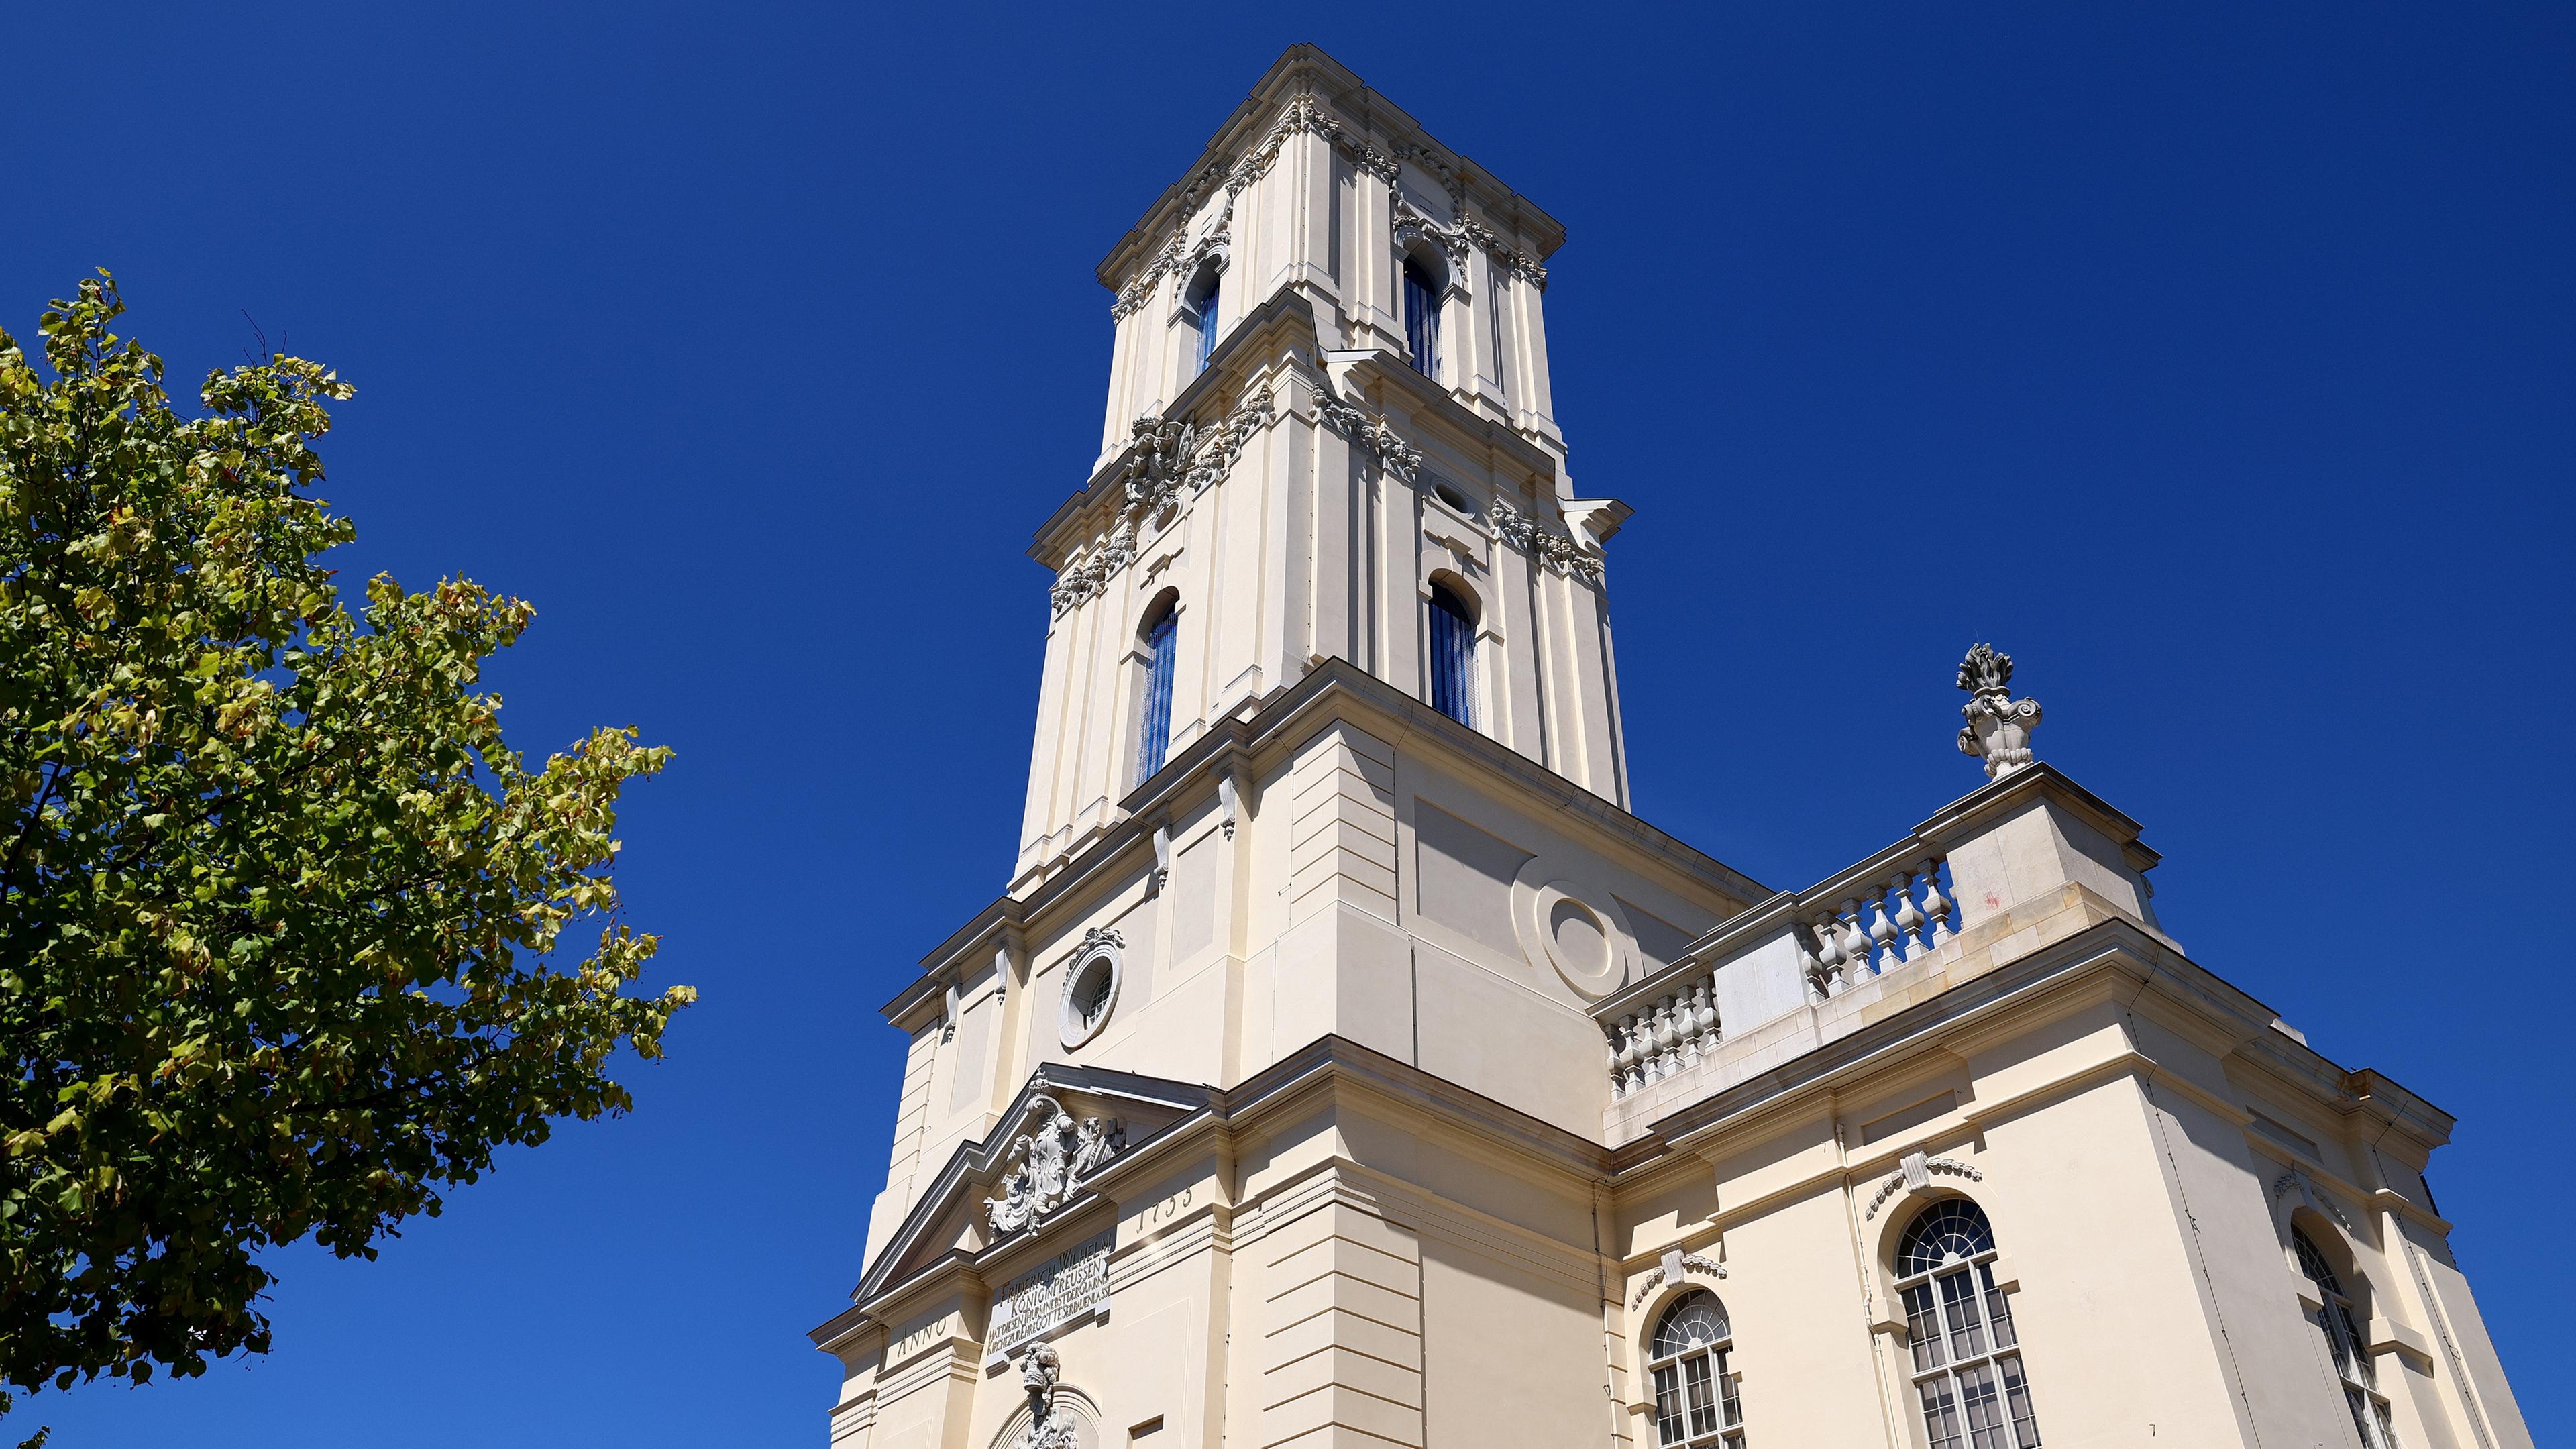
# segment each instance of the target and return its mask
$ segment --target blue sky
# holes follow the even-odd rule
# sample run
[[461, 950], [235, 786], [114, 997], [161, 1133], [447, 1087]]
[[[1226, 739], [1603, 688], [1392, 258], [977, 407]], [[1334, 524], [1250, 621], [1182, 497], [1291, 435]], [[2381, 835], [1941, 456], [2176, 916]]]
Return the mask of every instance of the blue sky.
[[1111, 328], [1092, 268], [1289, 42], [1314, 40], [1568, 226], [1547, 299], [1560, 413], [1584, 490], [1634, 504], [1610, 576], [1639, 813], [1771, 885], [1797, 887], [1878, 848], [1980, 778], [1952, 747], [1960, 650], [1991, 637], [2048, 709], [2038, 751], [2145, 824], [2167, 927], [2348, 1066], [2374, 1065], [2463, 1119], [2430, 1174], [2537, 1435], [2576, 1436], [2576, 1381], [2549, 1369], [2574, 1283], [2558, 1208], [2569, 1187], [2569, 560], [2576, 418], [2576, 11], [2566, 6], [1310, 8], [1286, 31], [1273, 9], [689, 6], [9, 7], [0, 24], [11, 111], [0, 131], [0, 322], [25, 339], [43, 302], [105, 264], [178, 378], [240, 360], [258, 325], [353, 379], [324, 492], [361, 525], [343, 576], [464, 574], [535, 602], [538, 625], [497, 671], [515, 740], [540, 755], [601, 722], [633, 722], [679, 760], [630, 799], [624, 879], [636, 921], [666, 935], [663, 976], [703, 989], [625, 1119], [566, 1129], [364, 1264], [279, 1253], [275, 1354], [188, 1382], [42, 1396], [58, 1446], [821, 1444], [834, 1373], [801, 1335], [844, 1302], [887, 1149], [898, 1042], [876, 1014], [927, 949], [1002, 888], [1013, 848], [1047, 608], [1026, 540], [1092, 458]]

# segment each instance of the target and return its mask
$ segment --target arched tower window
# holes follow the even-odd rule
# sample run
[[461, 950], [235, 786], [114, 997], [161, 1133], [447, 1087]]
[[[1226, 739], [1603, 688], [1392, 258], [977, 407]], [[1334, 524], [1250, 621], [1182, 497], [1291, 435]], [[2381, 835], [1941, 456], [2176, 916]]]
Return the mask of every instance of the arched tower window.
[[2009, 1306], [1994, 1277], [1995, 1241], [1986, 1215], [1974, 1202], [1951, 1198], [1926, 1207], [1907, 1227], [1896, 1250], [1898, 1287], [1906, 1312], [1912, 1371], [1930, 1449], [2036, 1449], [2041, 1444]]
[[1445, 286], [1442, 277], [1420, 257], [1408, 257], [1403, 264], [1403, 307], [1410, 363], [1417, 371], [1437, 379], [1440, 365], [1439, 341], [1440, 299]]
[[1169, 744], [1174, 672], [1177, 650], [1177, 602], [1166, 600], [1156, 611], [1143, 633], [1145, 668], [1135, 781], [1140, 784], [1160, 769], [1164, 762]]
[[1730, 1370], [1731, 1326], [1721, 1302], [1708, 1291], [1694, 1290], [1677, 1299], [1661, 1318], [1651, 1341], [1649, 1367], [1653, 1382], [1659, 1445], [1667, 1449], [1744, 1449], [1745, 1439], [1737, 1379]]
[[2388, 1401], [2375, 1390], [2375, 1369], [2352, 1302], [2327, 1258], [2303, 1230], [2292, 1228], [2292, 1244], [2300, 1271], [2316, 1285], [2324, 1309], [2316, 1316], [2363, 1449], [2396, 1449]]
[[1462, 724], [1474, 727], [1475, 625], [1473, 611], [1464, 599], [1446, 584], [1434, 582], [1427, 603], [1430, 674], [1430, 703], [1441, 713]]
[[1222, 273], [1219, 267], [1209, 266], [1202, 269], [1193, 282], [1185, 298], [1185, 304], [1194, 327], [1193, 352], [1193, 375], [1204, 371], [1212, 355], [1218, 334], [1218, 307]]

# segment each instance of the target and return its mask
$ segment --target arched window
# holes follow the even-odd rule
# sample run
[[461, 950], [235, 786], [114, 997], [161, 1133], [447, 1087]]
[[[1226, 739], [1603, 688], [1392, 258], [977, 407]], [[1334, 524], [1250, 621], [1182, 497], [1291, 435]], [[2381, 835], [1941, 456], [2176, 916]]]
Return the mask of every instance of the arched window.
[[1222, 274], [1219, 268], [1211, 266], [1202, 270], [1193, 283], [1184, 301], [1195, 331], [1193, 374], [1204, 371], [1212, 355], [1218, 334], [1218, 305]]
[[1140, 784], [1163, 766], [1169, 743], [1175, 662], [1177, 651], [1177, 605], [1165, 602], [1144, 632], [1145, 672], [1135, 781]]
[[1439, 374], [1439, 341], [1440, 301], [1443, 285], [1439, 277], [1418, 258], [1407, 258], [1403, 267], [1403, 307], [1410, 362], [1417, 371], [1436, 379]]
[[1905, 1307], [1913, 1374], [1930, 1449], [2036, 1449], [2041, 1444], [2009, 1306], [1994, 1277], [1995, 1244], [1989, 1221], [1975, 1202], [1950, 1198], [1927, 1207], [1907, 1226], [1897, 1248], [1898, 1289]]
[[1460, 723], [1474, 728], [1475, 626], [1471, 607], [1447, 584], [1433, 583], [1427, 604], [1430, 674], [1430, 701], [1436, 710]]
[[1710, 1292], [1695, 1289], [1677, 1300], [1661, 1317], [1651, 1342], [1649, 1366], [1654, 1388], [1659, 1445], [1699, 1449], [1743, 1449], [1745, 1439], [1737, 1379], [1730, 1370], [1731, 1328], [1722, 1303]]
[[2328, 1260], [2304, 1231], [2293, 1227], [2292, 1244], [2301, 1272], [2316, 1285], [2324, 1309], [2316, 1316], [2363, 1449], [2396, 1449], [2388, 1401], [2375, 1390], [2375, 1369], [2353, 1305]]

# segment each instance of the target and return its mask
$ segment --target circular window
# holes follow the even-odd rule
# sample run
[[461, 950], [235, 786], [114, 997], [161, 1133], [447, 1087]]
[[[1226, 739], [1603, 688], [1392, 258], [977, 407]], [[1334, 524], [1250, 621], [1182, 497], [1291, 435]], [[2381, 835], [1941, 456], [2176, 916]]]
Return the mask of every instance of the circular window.
[[1096, 1036], [1113, 1013], [1121, 975], [1121, 959], [1116, 946], [1104, 942], [1095, 945], [1078, 955], [1067, 970], [1060, 1011], [1060, 1039], [1067, 1049], [1078, 1047]]
[[1463, 492], [1444, 480], [1435, 479], [1432, 484], [1433, 493], [1445, 504], [1461, 514], [1472, 516], [1474, 511], [1472, 504]]

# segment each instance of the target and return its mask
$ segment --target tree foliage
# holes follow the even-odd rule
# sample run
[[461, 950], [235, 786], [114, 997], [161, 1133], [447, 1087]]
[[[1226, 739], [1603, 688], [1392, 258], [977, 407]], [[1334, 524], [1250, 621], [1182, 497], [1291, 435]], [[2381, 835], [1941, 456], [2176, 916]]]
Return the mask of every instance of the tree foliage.
[[[503, 739], [499, 697], [477, 690], [482, 663], [528, 626], [530, 606], [457, 579], [415, 594], [378, 575], [353, 615], [318, 557], [355, 533], [309, 492], [324, 476], [313, 447], [352, 388], [316, 363], [282, 355], [207, 376], [193, 419], [172, 410], [158, 358], [107, 330], [123, 306], [105, 272], [41, 317], [48, 383], [0, 331], [0, 786], [9, 807], [0, 844], [0, 1377], [23, 1389], [93, 1377], [200, 1373], [211, 1357], [270, 1348], [260, 1249], [309, 1237], [340, 1255], [368, 1257], [407, 1215], [440, 1212], [442, 1187], [476, 1181], [502, 1145], [544, 1142], [554, 1119], [624, 1111], [630, 1098], [606, 1071], [621, 1045], [652, 1058], [689, 988], [630, 995], [657, 942], [619, 919], [614, 810], [624, 782], [660, 771], [670, 753], [606, 727], [533, 772]], [[585, 960], [564, 932], [601, 930]]]

